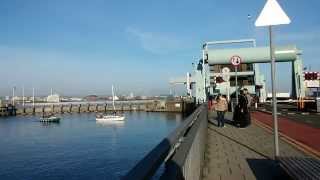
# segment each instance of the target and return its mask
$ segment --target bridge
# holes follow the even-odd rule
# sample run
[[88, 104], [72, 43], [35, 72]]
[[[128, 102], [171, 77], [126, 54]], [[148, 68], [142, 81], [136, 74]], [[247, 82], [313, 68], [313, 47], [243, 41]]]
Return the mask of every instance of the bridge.
[[[241, 39], [239, 40], [211, 41], [203, 43], [202, 54], [202, 59], [200, 59], [197, 66], [193, 66], [193, 73], [187, 73], [187, 77], [174, 78], [170, 79], [170, 85], [182, 84], [186, 84], [187, 94], [196, 98], [198, 102], [205, 102], [209, 93], [212, 95], [216, 92], [229, 96], [237, 91], [239, 87], [244, 87], [249, 90], [250, 94], [254, 94], [260, 97], [260, 102], [264, 102], [266, 99], [266, 81], [264, 75], [260, 74], [259, 64], [264, 63], [270, 63], [270, 47], [257, 47], [255, 39]], [[290, 44], [292, 45], [276, 46], [274, 51], [276, 63], [291, 62], [291, 80], [292, 88], [291, 97], [294, 99], [300, 99], [305, 97], [305, 89], [303, 75], [302, 51], [295, 46], [297, 45]], [[231, 65], [230, 58], [235, 55], [241, 58], [243, 67], [239, 67], [237, 74]], [[223, 76], [222, 69], [227, 67], [230, 71], [227, 74], [229, 80], [216, 81]], [[216, 45], [222, 45], [229, 46], [235, 44], [240, 46], [237, 48], [217, 48]], [[236, 74], [238, 78], [238, 86], [234, 85]], [[246, 47], [249, 42], [253, 47]], [[194, 92], [192, 93], [192, 88]]]
[[[313, 147], [316, 149], [311, 150], [302, 146], [297, 142], [283, 135], [280, 137], [280, 157], [275, 157], [273, 149], [273, 136], [268, 126], [262, 122], [264, 116], [260, 115], [252, 116], [253, 120], [253, 124], [245, 129], [239, 129], [231, 124], [232, 114], [226, 113], [227, 124], [225, 128], [218, 127], [215, 118], [215, 113], [208, 111], [206, 104], [202, 104], [178, 127], [155, 147], [122, 178], [126, 180], [160, 179], [199, 180], [218, 180], [249, 179], [290, 179], [291, 176], [294, 179], [318, 179], [320, 176], [320, 147]], [[299, 127], [300, 131], [296, 129], [295, 134], [300, 135], [302, 131], [311, 131], [311, 129], [306, 130], [307, 127]], [[315, 145], [319, 145], [320, 141], [313, 138], [311, 139]], [[320, 133], [317, 129], [315, 136], [319, 137]]]

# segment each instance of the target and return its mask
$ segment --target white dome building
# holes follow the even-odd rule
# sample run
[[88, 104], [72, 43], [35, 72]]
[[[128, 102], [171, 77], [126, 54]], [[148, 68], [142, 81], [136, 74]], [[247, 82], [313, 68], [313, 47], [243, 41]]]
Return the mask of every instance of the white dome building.
[[60, 96], [57, 94], [51, 94], [53, 95], [49, 95], [47, 98], [47, 102], [53, 103], [57, 103], [60, 102]]

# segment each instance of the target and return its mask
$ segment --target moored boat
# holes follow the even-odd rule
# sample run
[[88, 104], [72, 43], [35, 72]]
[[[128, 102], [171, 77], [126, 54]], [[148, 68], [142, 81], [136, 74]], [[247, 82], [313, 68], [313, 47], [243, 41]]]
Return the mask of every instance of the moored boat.
[[114, 88], [112, 84], [112, 94], [113, 100], [112, 102], [113, 106], [113, 110], [114, 110], [112, 114], [97, 114], [96, 117], [96, 121], [123, 121], [125, 118], [124, 114], [117, 113], [115, 108], [115, 104], [114, 99], [115, 101]]
[[97, 121], [123, 121], [125, 118], [125, 116], [121, 115], [117, 115], [107, 114], [105, 115], [97, 115], [96, 118]]
[[60, 122], [60, 117], [57, 117], [52, 115], [50, 116], [44, 116], [40, 118], [40, 122]]

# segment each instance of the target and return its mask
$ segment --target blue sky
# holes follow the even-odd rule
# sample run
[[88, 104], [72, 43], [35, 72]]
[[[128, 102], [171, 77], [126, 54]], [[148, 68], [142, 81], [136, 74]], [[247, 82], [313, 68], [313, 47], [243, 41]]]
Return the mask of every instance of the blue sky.
[[[31, 95], [31, 90], [33, 86], [39, 94], [49, 94], [51, 86], [56, 92], [66, 95], [110, 94], [111, 84], [115, 84], [119, 93], [152, 94], [169, 94], [169, 87], [168, 80], [172, 77], [185, 75], [187, 71], [191, 71], [191, 63], [199, 59], [201, 47], [204, 41], [250, 38], [257, 38], [257, 46], [265, 46], [268, 42], [267, 29], [254, 27], [254, 21], [265, 4], [265, 0], [246, 0], [236, 1], [214, 0], [185, 0], [181, 1], [167, 0], [141, 0], [135, 1], [86, 0], [0, 0], [0, 60], [1, 64], [0, 79], [0, 95], [10, 95], [12, 86], [16, 86], [19, 91], [24, 84], [27, 94]], [[301, 1], [295, 0], [279, 0], [279, 2], [290, 17], [292, 21], [290, 25], [275, 27], [275, 34], [276, 44], [288, 44], [293, 43], [303, 50], [303, 59], [306, 66], [311, 66], [313, 70], [320, 70], [319, 52], [320, 48], [320, 16], [318, 12], [320, 1], [316, 0]], [[290, 91], [290, 66], [285, 63], [278, 66], [278, 88], [282, 91]], [[263, 72], [269, 77], [269, 65], [262, 65]], [[247, 17], [248, 13], [252, 16], [250, 21]]]

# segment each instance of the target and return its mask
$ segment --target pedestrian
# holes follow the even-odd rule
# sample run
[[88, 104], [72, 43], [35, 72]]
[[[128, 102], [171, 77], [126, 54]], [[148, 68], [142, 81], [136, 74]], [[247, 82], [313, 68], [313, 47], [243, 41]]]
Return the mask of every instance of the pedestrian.
[[228, 109], [228, 103], [225, 97], [223, 97], [220, 93], [217, 98], [217, 102], [215, 108], [216, 112], [217, 110], [217, 114], [218, 126], [220, 127], [224, 127], [224, 120], [225, 122], [224, 117], [225, 113]]
[[248, 111], [246, 115], [245, 114], [246, 118], [246, 124], [247, 126], [251, 124], [251, 119], [250, 112], [252, 103], [252, 99], [253, 99], [249, 93], [247, 88], [244, 88], [243, 90], [244, 94], [247, 99], [247, 105]]
[[244, 90], [240, 90], [239, 101], [237, 107], [238, 105], [238, 117], [237, 117], [241, 128], [243, 128], [247, 126], [249, 121], [249, 115], [248, 104], [248, 100], [245, 94], [244, 95]]
[[211, 111], [212, 109], [213, 103], [213, 99], [212, 95], [209, 95], [208, 102], [208, 110]]

